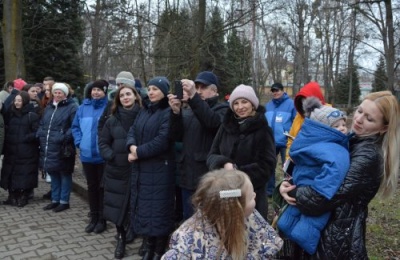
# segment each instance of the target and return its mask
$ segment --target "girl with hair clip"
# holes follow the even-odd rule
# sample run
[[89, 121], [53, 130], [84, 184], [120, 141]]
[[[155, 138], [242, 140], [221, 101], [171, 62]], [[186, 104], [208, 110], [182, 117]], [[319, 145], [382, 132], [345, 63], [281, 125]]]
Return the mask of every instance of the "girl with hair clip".
[[399, 170], [400, 128], [400, 108], [395, 96], [389, 91], [382, 91], [368, 94], [356, 110], [353, 117], [352, 134], [350, 141], [350, 167], [343, 182], [334, 196], [329, 200], [316, 191], [309, 185], [299, 187], [291, 184], [287, 181], [283, 181], [280, 187], [280, 192], [283, 198], [291, 205], [295, 205], [303, 215], [319, 216], [330, 211], [331, 214], [327, 224], [321, 232], [321, 236], [315, 254], [309, 255], [295, 244], [292, 259], [368, 259], [365, 242], [366, 220], [368, 213], [368, 204], [378, 192], [384, 198], [393, 195], [397, 186]]
[[274, 230], [255, 209], [255, 195], [252, 183], [247, 175], [240, 171], [222, 169], [210, 172], [203, 176], [196, 191], [193, 196], [192, 201], [196, 210], [195, 214], [182, 224], [173, 234], [170, 241], [170, 248], [161, 259], [231, 259], [235, 260], [250, 259], [271, 259], [282, 247], [283, 242]]

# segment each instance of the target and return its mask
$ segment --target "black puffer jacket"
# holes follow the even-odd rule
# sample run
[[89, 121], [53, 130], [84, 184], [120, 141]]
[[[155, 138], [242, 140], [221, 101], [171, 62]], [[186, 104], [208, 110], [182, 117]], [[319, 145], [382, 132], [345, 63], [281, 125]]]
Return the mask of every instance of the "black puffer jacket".
[[213, 142], [207, 161], [207, 165], [211, 170], [223, 168], [225, 163], [231, 163], [236, 164], [237, 168], [249, 175], [255, 190], [264, 187], [275, 168], [276, 164], [275, 146], [272, 132], [264, 115], [265, 111], [265, 107], [259, 106], [256, 115], [239, 124], [231, 109], [227, 111], [223, 122]]
[[366, 220], [368, 213], [368, 204], [376, 194], [379, 188], [383, 171], [383, 160], [379, 135], [365, 138], [353, 137], [350, 141], [350, 149], [351, 163], [350, 168], [343, 183], [337, 193], [331, 200], [327, 200], [309, 186], [299, 187], [296, 191], [297, 206], [303, 214], [310, 215], [319, 215], [326, 212], [332, 212], [330, 219], [322, 233], [316, 254], [312, 256], [307, 255], [301, 252], [295, 259], [368, 259], [365, 243]]
[[195, 190], [200, 179], [204, 174], [208, 172], [208, 168], [206, 164], [207, 156], [211, 147], [214, 138], [222, 122], [228, 107], [227, 103], [218, 103], [218, 96], [213, 97], [203, 101], [199, 95], [195, 94], [193, 98], [189, 100], [189, 104], [190, 108], [182, 108], [181, 112], [178, 116], [171, 112], [171, 126], [170, 135], [177, 141], [182, 142], [183, 146], [182, 151], [177, 158], [180, 174], [181, 172], [180, 186], [186, 189]]
[[99, 134], [99, 148], [101, 155], [106, 162], [104, 173], [104, 217], [113, 223], [120, 226], [124, 223], [129, 208], [130, 188], [130, 178], [132, 171], [132, 165], [128, 160], [128, 152], [125, 146], [126, 144], [127, 134], [137, 115], [140, 109], [139, 105], [135, 105], [133, 109], [127, 110], [120, 107], [117, 108], [117, 112], [108, 118]]
[[1, 178], [0, 187], [7, 189], [32, 189], [37, 187], [38, 183], [39, 146], [39, 142], [36, 138], [36, 133], [39, 123], [39, 115], [33, 111], [33, 107], [27, 104], [20, 110], [15, 109], [15, 107], [10, 108], [8, 117], [6, 124], [3, 165], [1, 172]]

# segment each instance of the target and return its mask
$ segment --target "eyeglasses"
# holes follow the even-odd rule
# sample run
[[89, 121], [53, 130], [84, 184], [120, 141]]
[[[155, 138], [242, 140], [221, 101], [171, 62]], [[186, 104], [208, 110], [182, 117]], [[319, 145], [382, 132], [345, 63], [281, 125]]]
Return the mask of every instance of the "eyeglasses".
[[278, 89], [271, 89], [271, 91], [272, 93], [281, 91]]

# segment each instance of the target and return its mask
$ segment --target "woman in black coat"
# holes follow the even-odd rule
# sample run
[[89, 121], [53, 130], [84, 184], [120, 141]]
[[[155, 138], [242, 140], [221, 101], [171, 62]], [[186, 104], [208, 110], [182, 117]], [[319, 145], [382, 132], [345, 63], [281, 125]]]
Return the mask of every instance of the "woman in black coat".
[[239, 85], [234, 90], [230, 96], [229, 103], [231, 110], [227, 111], [223, 122], [215, 138], [207, 159], [207, 164], [210, 170], [218, 169], [222, 168], [227, 169], [237, 169], [244, 172], [249, 176], [254, 188], [256, 195], [256, 208], [265, 219], [267, 219], [268, 211], [268, 204], [265, 192], [265, 185], [276, 167], [276, 160], [275, 147], [273, 135], [264, 115], [265, 111], [264, 107], [259, 106], [259, 101], [252, 87], [244, 85]]
[[99, 147], [101, 155], [106, 162], [104, 176], [104, 204], [103, 215], [105, 219], [110, 221], [116, 225], [118, 241], [115, 251], [115, 258], [119, 259], [123, 258], [125, 252], [126, 238], [126, 231], [124, 227], [129, 221], [128, 216], [130, 193], [130, 184], [132, 169], [131, 164], [128, 160], [128, 152], [126, 149], [126, 140], [127, 134], [135, 119], [141, 107], [141, 99], [135, 88], [127, 86], [121, 86], [117, 90], [111, 110], [111, 115], [107, 120], [99, 133]]
[[6, 117], [5, 130], [4, 156], [0, 183], [1, 187], [9, 191], [9, 197], [5, 204], [16, 205], [23, 208], [28, 202], [28, 195], [38, 184], [39, 143], [36, 138], [36, 132], [38, 128], [39, 116], [29, 102], [30, 100], [29, 95], [26, 91], [22, 91], [15, 96], [14, 102]]
[[318, 216], [327, 212], [331, 213], [330, 219], [322, 232], [315, 255], [309, 255], [295, 244], [292, 259], [368, 259], [366, 247], [366, 221], [368, 214], [368, 204], [378, 192], [382, 198], [393, 196], [398, 182], [399, 166], [400, 134], [400, 106], [395, 96], [389, 91], [381, 91], [368, 94], [354, 113], [352, 129], [353, 136], [350, 140], [350, 168], [342, 184], [333, 198], [329, 200], [309, 186], [296, 187], [288, 181], [283, 181], [280, 187], [280, 193], [289, 204], [297, 206], [301, 213], [312, 216]]
[[147, 249], [143, 259], [160, 259], [164, 253], [168, 241], [168, 237], [174, 227], [174, 207], [175, 173], [174, 150], [173, 142], [169, 138], [169, 116], [170, 110], [167, 96], [169, 88], [169, 81], [164, 77], [155, 77], [148, 82], [148, 98], [144, 99], [144, 106], [137, 117], [134, 124], [129, 131], [127, 141], [127, 148], [130, 152], [128, 156], [129, 161], [133, 162], [133, 167], [131, 185], [131, 212], [132, 210], [131, 222], [134, 226], [135, 233], [143, 235], [147, 237], [146, 248]]
[[30, 103], [36, 113], [40, 116], [41, 116], [42, 112], [42, 106], [39, 98], [38, 97], [37, 87], [35, 85], [31, 84], [26, 84], [23, 88], [22, 90], [27, 92], [29, 95], [30, 99]]

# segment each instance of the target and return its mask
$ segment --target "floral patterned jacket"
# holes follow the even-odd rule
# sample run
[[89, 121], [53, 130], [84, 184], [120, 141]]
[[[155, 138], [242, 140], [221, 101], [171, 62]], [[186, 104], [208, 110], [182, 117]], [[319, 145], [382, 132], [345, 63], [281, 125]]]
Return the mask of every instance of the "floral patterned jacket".
[[[181, 260], [196, 259], [217, 259], [217, 255], [219, 247], [219, 236], [213, 226], [202, 218], [201, 212], [198, 212], [182, 224], [173, 234], [170, 241], [170, 249], [163, 255], [162, 259], [168, 260], [177, 259]], [[248, 249], [246, 259], [271, 259], [279, 251], [283, 244], [283, 240], [278, 236], [276, 232], [262, 217], [256, 210], [246, 219], [246, 228], [248, 236]], [[232, 259], [224, 249], [219, 259]]]

